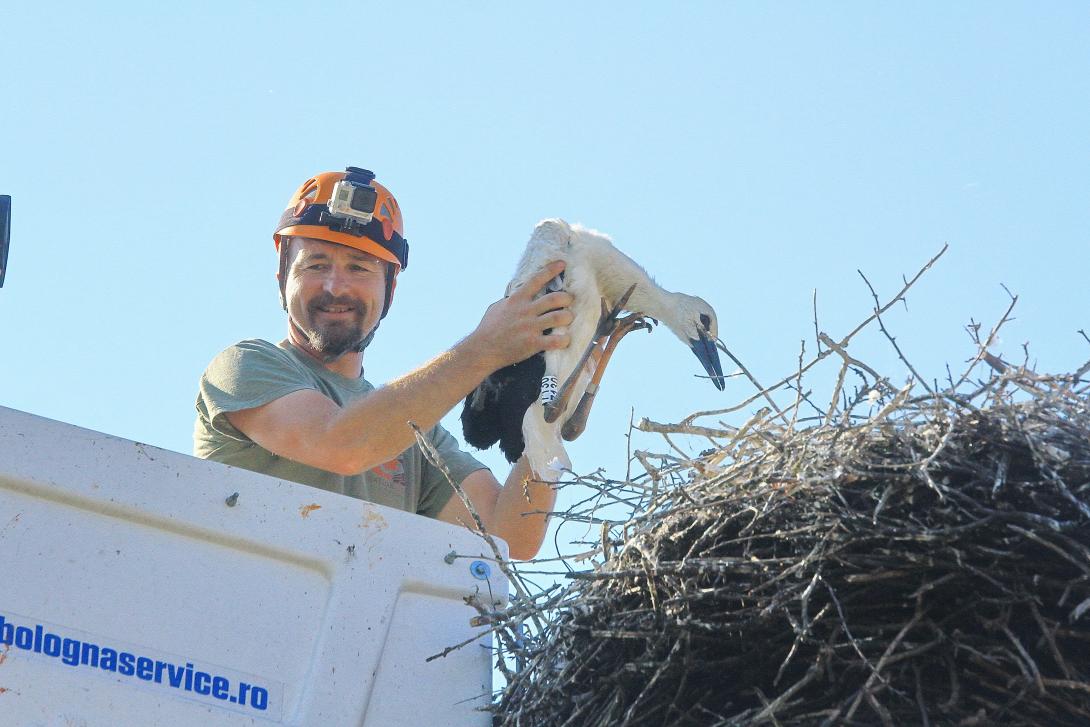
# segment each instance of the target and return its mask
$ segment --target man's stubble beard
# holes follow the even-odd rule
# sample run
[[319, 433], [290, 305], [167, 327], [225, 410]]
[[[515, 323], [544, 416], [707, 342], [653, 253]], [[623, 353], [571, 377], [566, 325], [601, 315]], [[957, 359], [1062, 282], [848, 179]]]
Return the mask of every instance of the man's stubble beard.
[[[311, 301], [307, 306], [309, 324], [306, 328], [297, 325], [300, 331], [304, 334], [311, 349], [322, 356], [326, 360], [332, 360], [346, 353], [361, 351], [361, 346], [369, 337], [370, 331], [364, 331], [364, 323], [369, 312], [368, 306], [358, 299], [345, 297], [339, 298], [326, 294]], [[352, 306], [355, 310], [354, 320], [350, 321], [338, 321], [319, 323], [318, 319], [322, 314], [319, 308], [330, 306]]]

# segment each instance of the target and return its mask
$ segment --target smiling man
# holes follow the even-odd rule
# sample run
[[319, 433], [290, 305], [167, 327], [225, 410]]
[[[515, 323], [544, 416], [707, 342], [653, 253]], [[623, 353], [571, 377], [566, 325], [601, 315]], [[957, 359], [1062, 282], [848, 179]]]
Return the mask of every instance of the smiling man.
[[561, 292], [531, 297], [563, 269], [559, 262], [548, 267], [529, 285], [490, 306], [471, 333], [418, 369], [375, 389], [364, 377], [364, 353], [393, 300], [398, 274], [407, 267], [408, 250], [400, 209], [391, 193], [368, 171], [350, 166], [346, 172], [326, 172], [309, 179], [292, 197], [273, 236], [280, 259], [278, 278], [282, 305], [287, 314], [288, 336], [281, 343], [247, 339], [224, 350], [209, 365], [200, 380], [194, 438], [196, 455], [454, 523], [472, 524], [470, 514], [443, 474], [424, 459], [408, 421], [422, 428], [474, 505], [489, 532], [508, 540], [513, 558], [533, 558], [540, 546], [556, 494], [549, 485], [537, 482], [523, 459], [517, 462], [502, 487], [490, 471], [461, 449], [437, 422], [493, 371], [548, 349], [564, 348], [569, 342], [567, 334], [549, 330], [571, 324], [571, 294]]

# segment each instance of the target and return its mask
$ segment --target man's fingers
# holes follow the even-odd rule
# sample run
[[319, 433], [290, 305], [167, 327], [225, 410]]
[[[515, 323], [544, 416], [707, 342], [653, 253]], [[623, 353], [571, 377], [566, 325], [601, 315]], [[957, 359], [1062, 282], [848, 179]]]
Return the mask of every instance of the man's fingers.
[[566, 348], [570, 345], [571, 337], [568, 332], [559, 332], [555, 331], [551, 333], [543, 336], [544, 346], [543, 350], [556, 350]]
[[566, 268], [563, 261], [555, 261], [547, 265], [524, 284], [490, 307], [486, 315], [489, 329], [494, 329], [499, 347], [510, 350], [510, 361], [515, 362], [541, 351], [563, 349], [570, 345], [571, 337], [567, 329], [574, 321], [575, 316], [570, 307], [574, 302], [574, 297], [566, 291], [558, 291], [538, 296], [541, 290]]
[[559, 291], [547, 294], [533, 301], [533, 308], [536, 313], [540, 314], [557, 309], [569, 309], [574, 302], [574, 296], [566, 291]]
[[574, 315], [568, 308], [552, 310], [539, 316], [538, 322], [542, 329], [570, 326], [574, 320]]
[[512, 295], [521, 295], [528, 299], [533, 297], [564, 269], [564, 261], [555, 261], [550, 263], [528, 280], [526, 284], [517, 289]]

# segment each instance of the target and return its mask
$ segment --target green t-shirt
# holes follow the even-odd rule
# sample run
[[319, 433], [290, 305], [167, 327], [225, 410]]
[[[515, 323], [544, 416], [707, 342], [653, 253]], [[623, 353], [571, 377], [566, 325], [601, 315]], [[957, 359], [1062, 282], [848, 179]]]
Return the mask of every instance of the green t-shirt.
[[[342, 407], [368, 394], [374, 387], [362, 377], [350, 379], [330, 371], [313, 359], [285, 344], [277, 345], [261, 340], [246, 340], [224, 350], [211, 362], [201, 378], [196, 403], [197, 415], [194, 431], [194, 455], [435, 518], [453, 494], [453, 489], [443, 473], [429, 463], [415, 444], [393, 460], [357, 475], [345, 476], [306, 465], [274, 454], [258, 445], [230, 423], [225, 414], [263, 405], [295, 391], [311, 389], [321, 392]], [[485, 466], [458, 448], [455, 439], [438, 424], [428, 433], [429, 441], [435, 446], [455, 480], [460, 482], [472, 472]]]

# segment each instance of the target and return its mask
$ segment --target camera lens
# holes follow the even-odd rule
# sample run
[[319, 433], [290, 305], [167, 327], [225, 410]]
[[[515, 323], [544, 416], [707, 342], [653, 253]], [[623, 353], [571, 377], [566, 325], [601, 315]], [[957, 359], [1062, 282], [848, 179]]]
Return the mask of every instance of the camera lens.
[[352, 197], [349, 205], [354, 211], [365, 213], [373, 213], [377, 198], [377, 193], [372, 187], [353, 187]]

